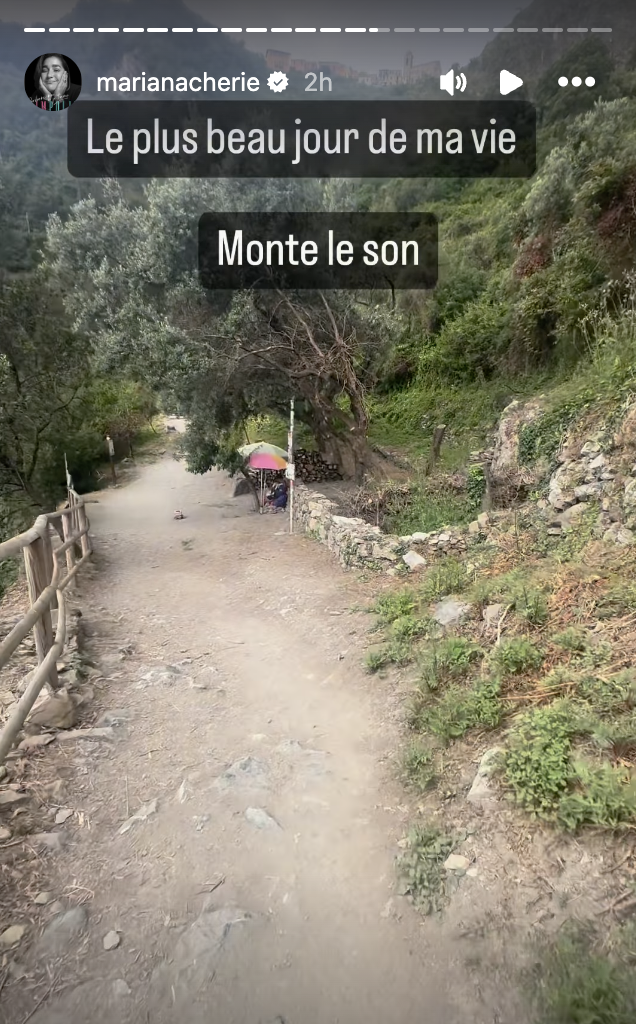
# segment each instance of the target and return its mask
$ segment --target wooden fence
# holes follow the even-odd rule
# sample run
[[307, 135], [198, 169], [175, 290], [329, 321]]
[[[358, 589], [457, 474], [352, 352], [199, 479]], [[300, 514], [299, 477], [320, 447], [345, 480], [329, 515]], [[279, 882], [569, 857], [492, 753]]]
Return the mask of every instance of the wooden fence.
[[[0, 670], [6, 665], [24, 638], [33, 630], [38, 662], [25, 691], [12, 714], [0, 732], [0, 765], [5, 760], [17, 737], [44, 684], [53, 692], [59, 688], [57, 661], [64, 649], [67, 625], [66, 618], [65, 590], [80, 568], [89, 558], [92, 552], [89, 536], [89, 523], [83, 499], [70, 488], [68, 507], [59, 511], [39, 516], [29, 530], [0, 544], [0, 561], [23, 554], [31, 608], [0, 643]], [[57, 612], [54, 632], [52, 611]], [[56, 520], [61, 524], [61, 534], [56, 528]]]

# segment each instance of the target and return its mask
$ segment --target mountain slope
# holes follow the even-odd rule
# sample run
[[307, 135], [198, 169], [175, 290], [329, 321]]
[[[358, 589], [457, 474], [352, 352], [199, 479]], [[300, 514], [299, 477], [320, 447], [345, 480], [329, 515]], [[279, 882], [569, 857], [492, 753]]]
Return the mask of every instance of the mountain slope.
[[[481, 55], [470, 62], [466, 70], [472, 96], [491, 92], [498, 87], [499, 72], [505, 68], [522, 77], [527, 84], [530, 93], [547, 70], [566, 53], [586, 39], [600, 41], [607, 46], [615, 62], [619, 64], [627, 64], [636, 48], [636, 22], [633, 5], [623, 0], [608, 0], [602, 3], [597, 0], [535, 0], [517, 14], [509, 24], [514, 27], [539, 28], [538, 33], [500, 34], [486, 46]], [[612, 27], [612, 33], [544, 33], [541, 29], [553, 26], [565, 29], [575, 27]], [[585, 78], [586, 68], [581, 67], [579, 73]], [[515, 92], [515, 97], [521, 96], [522, 92]]]

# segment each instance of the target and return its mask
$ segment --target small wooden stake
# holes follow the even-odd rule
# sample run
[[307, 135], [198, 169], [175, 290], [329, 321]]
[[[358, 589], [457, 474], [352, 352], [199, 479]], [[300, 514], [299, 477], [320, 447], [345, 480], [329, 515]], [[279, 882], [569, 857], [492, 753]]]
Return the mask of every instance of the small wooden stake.
[[442, 443], [445, 435], [446, 425], [442, 424], [437, 426], [434, 431], [431, 447], [426, 469], [425, 475], [430, 475], [435, 465], [439, 458]]

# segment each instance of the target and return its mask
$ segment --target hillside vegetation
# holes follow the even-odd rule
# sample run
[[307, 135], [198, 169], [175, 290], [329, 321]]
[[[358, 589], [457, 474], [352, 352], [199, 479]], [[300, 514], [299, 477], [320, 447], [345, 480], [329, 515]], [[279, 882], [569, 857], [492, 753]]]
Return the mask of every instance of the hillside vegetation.
[[[395, 183], [365, 192], [368, 203], [386, 209], [433, 209], [441, 221], [442, 275], [432, 297], [404, 301], [408, 324], [371, 399], [371, 433], [379, 445], [408, 454], [412, 468], [411, 500], [405, 507], [403, 487], [384, 490], [386, 527], [400, 534], [471, 522], [482, 508], [493, 508], [484, 534], [459, 557], [428, 558], [415, 581], [389, 588], [373, 607], [376, 619], [367, 662], [368, 672], [398, 671], [411, 693], [401, 772], [421, 802], [401, 865], [405, 889], [429, 913], [445, 903], [443, 860], [457, 845], [466, 767], [484, 757], [473, 785], [486, 801], [511, 802], [521, 818], [584, 842], [603, 834], [628, 852], [636, 822], [636, 606], [633, 516], [636, 389], [636, 86], [633, 60], [616, 67], [599, 43], [590, 40], [573, 49], [534, 88], [540, 108], [540, 170], [530, 182]], [[539, 1021], [627, 1024], [635, 1014], [633, 872], [624, 877], [625, 896], [616, 898], [618, 922], [608, 929], [604, 917], [564, 931], [541, 954], [533, 987]], [[594, 65], [603, 100], [559, 92], [554, 79], [581, 64], [583, 54]], [[434, 426], [448, 425], [440, 463], [430, 477], [424, 471]], [[485, 495], [479, 452], [494, 445], [493, 490]], [[494, 472], [504, 439], [512, 437], [509, 477]], [[450, 625], [441, 626], [441, 608], [458, 612]], [[574, 476], [596, 458], [597, 475]], [[572, 488], [562, 503], [559, 482]], [[520, 416], [513, 435], [504, 426]]]
[[[633, 381], [633, 354], [616, 335], [614, 322], [629, 314], [636, 220], [636, 73], [621, 70], [608, 77], [610, 92], [620, 84], [625, 96], [596, 104], [589, 110], [560, 121], [561, 95], [548, 96], [542, 114], [540, 149], [550, 147], [536, 176], [530, 182], [437, 182], [380, 188], [373, 202], [385, 209], [409, 206], [434, 211], [440, 219], [441, 251], [440, 282], [432, 298], [411, 313], [413, 326], [394, 350], [392, 362], [373, 396], [372, 433], [382, 443], [410, 446], [415, 452], [426, 449], [434, 423], [448, 423], [457, 445], [482, 443], [509, 399], [559, 387], [558, 403], [584, 395], [586, 381], [598, 398], [616, 396], [616, 388], [628, 389]], [[567, 61], [577, 62], [574, 50]], [[571, 389], [561, 386], [570, 379]]]

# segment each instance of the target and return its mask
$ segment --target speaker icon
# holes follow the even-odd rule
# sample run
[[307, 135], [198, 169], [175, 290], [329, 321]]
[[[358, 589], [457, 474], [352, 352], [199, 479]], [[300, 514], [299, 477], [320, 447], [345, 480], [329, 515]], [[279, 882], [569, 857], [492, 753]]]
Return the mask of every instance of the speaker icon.
[[440, 76], [440, 88], [453, 96], [455, 90], [462, 92], [465, 90], [467, 83], [466, 76], [462, 73], [455, 76], [453, 69], [452, 69], [445, 74]]

